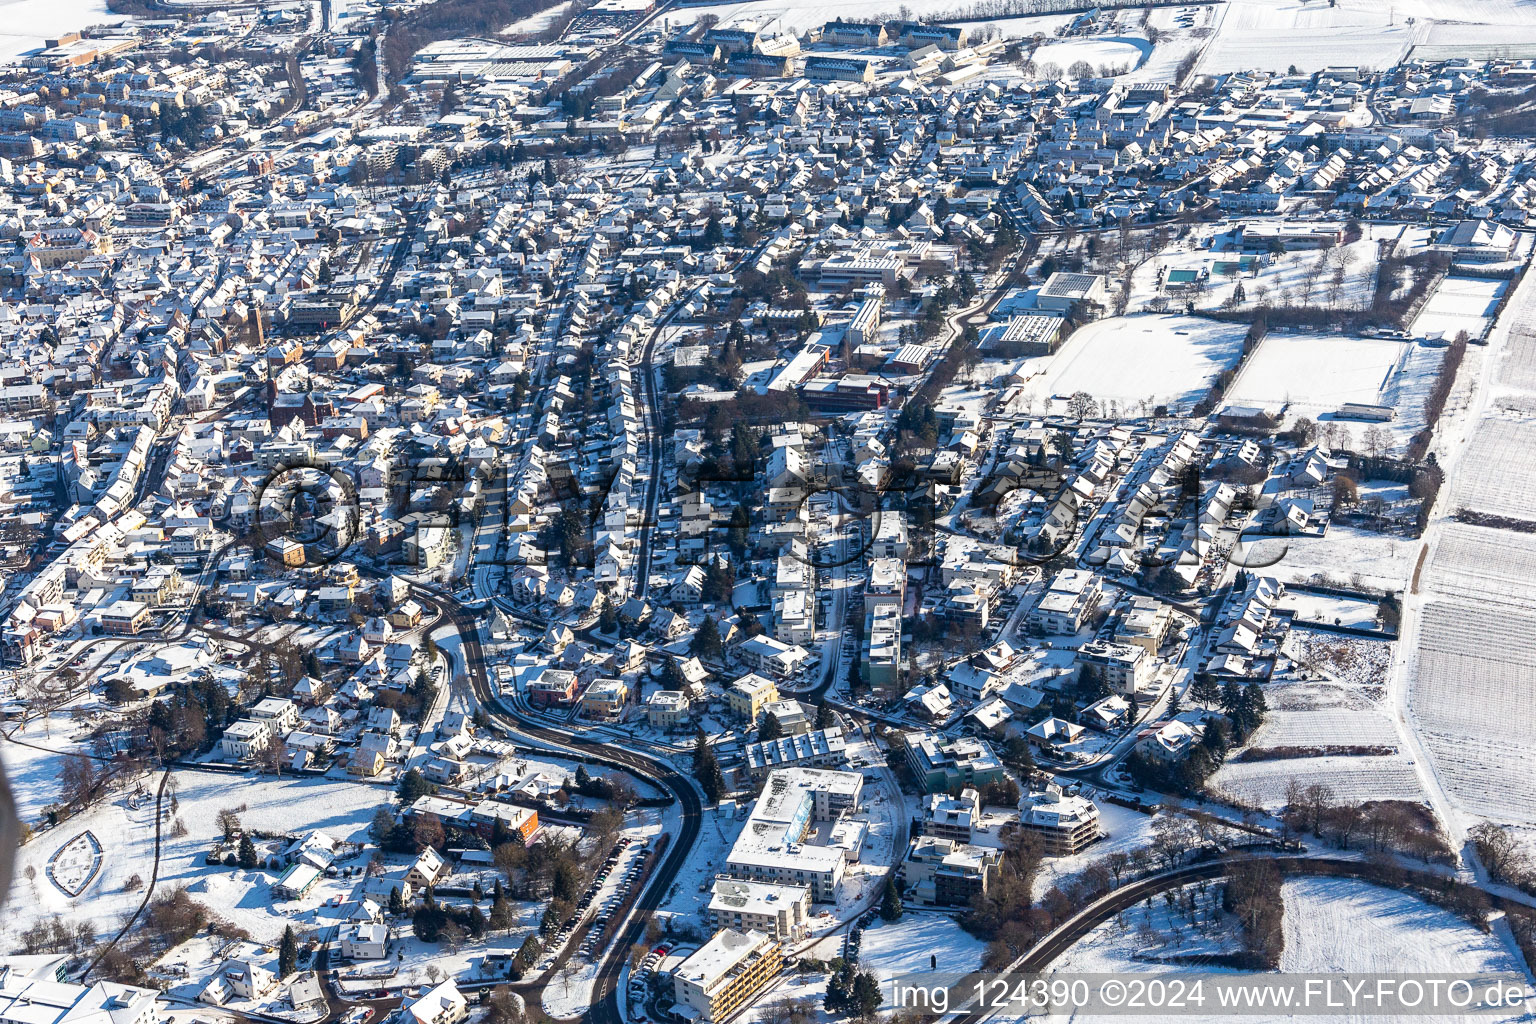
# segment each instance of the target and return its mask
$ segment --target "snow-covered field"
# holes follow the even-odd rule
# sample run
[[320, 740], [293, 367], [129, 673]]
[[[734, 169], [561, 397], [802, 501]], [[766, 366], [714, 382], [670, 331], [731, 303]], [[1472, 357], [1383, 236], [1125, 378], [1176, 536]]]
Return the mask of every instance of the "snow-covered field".
[[[791, 32], [797, 34], [840, 18], [845, 21], [865, 21], [896, 17], [901, 4], [890, 0], [833, 0], [823, 3], [795, 2], [771, 3], [748, 2], [679, 7], [668, 12], [662, 24], [673, 26], [692, 23], [707, 15], [716, 16], [721, 27], [735, 27], [749, 20], [774, 32]], [[923, 4], [912, 8], [920, 13]], [[946, 3], [942, 9], [952, 6]]]
[[1452, 337], [1464, 329], [1474, 339], [1482, 337], [1491, 325], [1493, 312], [1507, 288], [1507, 281], [1455, 276], [1444, 277], [1411, 326], [1411, 333], [1420, 338], [1434, 334]]
[[1228, 406], [1257, 406], [1269, 409], [1286, 407], [1288, 415], [1304, 415], [1313, 419], [1330, 418], [1345, 403], [1378, 404], [1395, 375], [1404, 372], [1411, 343], [1389, 339], [1359, 338], [1274, 332], [1268, 335], [1249, 358], [1227, 395]]
[[[1340, 0], [1335, 4], [1294, 0], [1231, 0], [1224, 7], [1219, 30], [1197, 69], [1208, 74], [1253, 69], [1284, 72], [1293, 64], [1303, 73], [1339, 65], [1383, 69], [1403, 58], [1411, 46], [1426, 44], [1488, 45], [1532, 40], [1536, 33], [1528, 5], [1519, 0]], [[1492, 31], [1477, 26], [1497, 26]]]
[[1204, 395], [1218, 374], [1238, 362], [1245, 326], [1180, 315], [1149, 314], [1096, 320], [1075, 332], [1025, 387], [1041, 394], [1064, 399], [1081, 390], [1101, 401], [1115, 401], [1126, 407], [1144, 399], [1186, 410]]
[[504, 37], [513, 37], [533, 34], [546, 30], [565, 14], [570, 5], [569, 0], [559, 3], [540, 12], [507, 25], [499, 34]]
[[[1498, 972], [1525, 973], [1519, 958], [1494, 934], [1485, 934], [1450, 912], [1400, 892], [1349, 879], [1295, 878], [1283, 882], [1285, 944], [1278, 970], [1289, 973], [1361, 973], [1398, 974], [1420, 972], [1479, 974]], [[1167, 910], [1160, 899], [1150, 907], [1137, 907], [1095, 929], [1054, 965], [1057, 972], [1169, 971], [1208, 971], [1209, 967], [1156, 961], [1152, 944], [1169, 942]], [[1234, 1018], [1257, 1023], [1286, 1020], [1334, 1021], [1374, 1019], [1369, 1017], [1253, 1015]], [[1196, 952], [1213, 941], [1184, 926], [1176, 942], [1185, 948], [1161, 952]], [[1137, 1014], [1134, 1019], [1151, 1024], [1169, 1024], [1190, 1019], [1185, 1015]], [[1126, 1021], [1132, 1017], [1075, 1015], [1074, 1023]], [[1460, 1021], [1468, 1018], [1424, 1016], [1413, 1016], [1414, 1021]], [[1528, 1020], [1528, 1015], [1504, 1017], [1490, 1015], [1478, 1020]], [[1141, 930], [1144, 920], [1159, 933], [1153, 936]]]
[[1525, 972], [1516, 954], [1501, 943], [1497, 936], [1481, 932], [1460, 917], [1407, 894], [1349, 879], [1299, 878], [1284, 882], [1286, 944], [1279, 970], [1287, 972], [1368, 972], [1400, 973], [1422, 971], [1468, 973]]
[[938, 971], [963, 973], [979, 969], [986, 944], [963, 930], [953, 918], [939, 912], [908, 910], [899, 921], [889, 923], [877, 918], [862, 934], [861, 963], [884, 981], [896, 974], [930, 970], [930, 956], [936, 957]]
[[[188, 886], [212, 910], [267, 942], [279, 937], [286, 923], [325, 920], [319, 908], [327, 899], [350, 892], [357, 880], [326, 879], [306, 900], [274, 905], [268, 889], [276, 874], [205, 865], [204, 857], [219, 834], [215, 821], [220, 808], [236, 808], [246, 828], [275, 834], [320, 829], [341, 840], [362, 840], [375, 809], [387, 801], [388, 790], [375, 786], [338, 780], [246, 777], [185, 770], [176, 772], [168, 797], [158, 887]], [[18, 885], [25, 898], [15, 900], [0, 927], [0, 941], [12, 938], [35, 920], [59, 914], [70, 920], [91, 920], [101, 935], [113, 930], [143, 897], [142, 889], [123, 890], [135, 874], [147, 886], [152, 874], [154, 854], [154, 791], [158, 775], [145, 779], [148, 797], [135, 809], [125, 793], [27, 842], [18, 852]], [[102, 866], [77, 899], [68, 896], [47, 881], [47, 862], [78, 833], [88, 828], [102, 843]], [[185, 827], [186, 835], [174, 835], [177, 820]]]
[[79, 727], [66, 711], [24, 723], [18, 723], [5, 739], [0, 739], [0, 760], [3, 764], [19, 818], [31, 824], [36, 824], [48, 806], [60, 799], [60, 782], [63, 760], [69, 753], [89, 753], [89, 746], [80, 739], [85, 734], [75, 732]]
[[[1400, 589], [1408, 579], [1418, 552], [1418, 541], [1333, 524], [1323, 537], [1264, 538], [1244, 543], [1245, 557], [1251, 565], [1285, 582], [1306, 582], [1319, 575], [1348, 579], [1358, 576], [1360, 584], [1394, 590]], [[1271, 559], [1277, 559], [1273, 564], [1265, 566]]]
[[1031, 57], [1038, 69], [1043, 69], [1049, 64], [1055, 65], [1063, 75], [1077, 61], [1086, 61], [1098, 73], [1101, 68], [1119, 69], [1127, 72], [1138, 68], [1153, 48], [1151, 43], [1141, 37], [1081, 37], [1049, 42], [1037, 48]]
[[1244, 803], [1259, 806], [1268, 811], [1276, 811], [1285, 805], [1287, 787], [1294, 780], [1304, 786], [1320, 783], [1332, 788], [1336, 800], [1349, 803], [1386, 799], [1421, 800], [1423, 796], [1413, 763], [1402, 755], [1340, 756], [1243, 762], [1227, 761], [1211, 780], [1217, 790]]

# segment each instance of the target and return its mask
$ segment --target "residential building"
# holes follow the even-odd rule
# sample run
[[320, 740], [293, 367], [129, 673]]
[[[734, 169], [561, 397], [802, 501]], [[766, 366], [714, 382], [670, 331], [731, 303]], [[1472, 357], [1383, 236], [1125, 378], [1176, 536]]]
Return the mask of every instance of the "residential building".
[[1125, 696], [1147, 694], [1155, 690], [1157, 679], [1156, 657], [1143, 646], [1095, 639], [1079, 648], [1075, 661], [1077, 665], [1099, 672], [1105, 683], [1113, 692]]
[[731, 710], [738, 718], [749, 723], [755, 723], [761, 715], [765, 705], [780, 698], [776, 683], [771, 679], [756, 673], [750, 673], [733, 682], [726, 691], [727, 702]]
[[777, 739], [748, 744], [744, 750], [743, 763], [748, 776], [755, 781], [766, 777], [768, 773], [776, 769], [794, 767], [838, 768], [846, 763], [846, 740], [840, 727], [782, 736]]
[[857, 808], [864, 778], [858, 773], [792, 767], [768, 772], [763, 790], [726, 860], [726, 874], [751, 880], [808, 886], [816, 902], [835, 902], [847, 862], [846, 850], [823, 840], [831, 838], [818, 823], [835, 823]]
[[1024, 829], [1040, 838], [1043, 852], [1051, 856], [1071, 856], [1102, 837], [1099, 810], [1093, 802], [1083, 797], [1065, 795], [1059, 786], [1050, 785], [1041, 793], [1029, 795], [1021, 802], [1019, 820]]
[[1001, 850], [962, 843], [936, 836], [920, 836], [912, 839], [900, 868], [900, 877], [909, 899], [920, 906], [968, 907], [976, 896], [986, 894], [1002, 860]]
[[778, 941], [767, 932], [751, 930], [743, 932], [728, 928], [717, 932], [701, 947], [685, 959], [672, 973], [674, 1000], [685, 1016], [708, 1022], [724, 1022], [769, 983], [781, 971], [782, 957]]
[[1027, 621], [1030, 626], [1048, 634], [1076, 634], [1081, 628], [1083, 623], [1098, 605], [1101, 593], [1101, 584], [1097, 574], [1089, 570], [1066, 569], [1058, 572], [1047, 591], [1028, 614]]
[[667, 730], [674, 730], [686, 727], [691, 721], [691, 702], [686, 694], [680, 691], [661, 690], [652, 694], [646, 703], [647, 720], [650, 727]]
[[1006, 774], [1000, 761], [985, 740], [964, 736], [952, 739], [930, 732], [909, 732], [903, 736], [907, 759], [915, 780], [927, 793], [942, 793], [961, 786], [983, 786], [1003, 779]]
[[764, 932], [781, 941], [791, 941], [808, 935], [811, 912], [811, 891], [804, 886], [783, 885], [720, 877], [715, 880], [707, 913], [710, 922], [715, 929], [755, 930]]

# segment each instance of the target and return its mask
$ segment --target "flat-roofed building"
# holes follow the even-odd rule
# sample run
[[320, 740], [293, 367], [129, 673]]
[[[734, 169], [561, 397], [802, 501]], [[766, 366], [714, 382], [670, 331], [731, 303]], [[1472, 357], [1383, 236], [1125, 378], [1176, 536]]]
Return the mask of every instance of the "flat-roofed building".
[[864, 779], [859, 773], [807, 768], [794, 768], [769, 771], [761, 794], [726, 860], [726, 874], [757, 881], [808, 886], [817, 902], [836, 902], [846, 865], [845, 849], [816, 841], [813, 833], [818, 822], [834, 823], [857, 807]]
[[629, 702], [629, 688], [623, 680], [615, 678], [594, 680], [581, 697], [580, 713], [583, 717], [603, 721], [612, 721], [621, 718]]
[[672, 973], [674, 1000], [685, 1016], [708, 1022], [723, 1021], [741, 1007], [779, 973], [782, 963], [779, 942], [771, 935], [763, 931], [723, 929], [681, 963]]
[[1052, 274], [1038, 292], [1035, 303], [1039, 309], [1057, 313], [1069, 313], [1077, 303], [1104, 303], [1106, 294], [1103, 275], [1076, 273], [1059, 271]]
[[872, 687], [895, 686], [900, 677], [902, 628], [901, 604], [894, 600], [883, 600], [871, 606], [866, 613], [865, 625], [866, 649], [861, 667], [864, 680]]
[[900, 870], [902, 882], [907, 889], [908, 898], [922, 906], [969, 906], [976, 896], [986, 894], [1001, 860], [1001, 850], [962, 843], [936, 836], [919, 836], [912, 840]]
[[882, 321], [882, 312], [883, 300], [879, 297], [872, 297], [864, 300], [847, 328], [846, 337], [849, 344], [854, 347], [878, 341], [880, 325]]
[[1002, 764], [986, 741], [970, 737], [947, 738], [931, 732], [908, 732], [904, 737], [907, 759], [917, 782], [926, 792], [935, 793], [947, 792], [959, 786], [968, 785], [980, 787], [1003, 779], [1005, 774]]
[[1099, 577], [1094, 573], [1086, 570], [1068, 569], [1057, 573], [1047, 591], [1026, 617], [1030, 626], [1049, 634], [1074, 634], [1099, 603], [1101, 592]]
[[1097, 670], [1111, 690], [1123, 696], [1146, 693], [1154, 688], [1156, 677], [1156, 657], [1143, 646], [1095, 639], [1083, 645], [1077, 653], [1076, 664]]
[[982, 330], [980, 345], [982, 351], [1012, 358], [1047, 355], [1055, 351], [1060, 342], [1066, 321], [1060, 316], [1040, 314], [1026, 314], [1011, 317], [1006, 324], [993, 324]]
[[808, 933], [811, 903], [810, 890], [802, 886], [784, 885], [720, 877], [713, 883], [711, 900], [707, 909], [710, 922], [716, 929], [761, 930], [782, 942], [803, 937]]
[[1046, 787], [1044, 792], [1028, 797], [1020, 810], [1020, 822], [1023, 828], [1041, 839], [1043, 852], [1052, 856], [1069, 856], [1077, 853], [1102, 837], [1099, 810], [1093, 802], [1083, 797], [1065, 795], [1057, 785]]
[[979, 792], [972, 787], [964, 787], [958, 797], [945, 794], [930, 794], [925, 805], [922, 823], [922, 833], [969, 844], [974, 835], [974, 830], [981, 817], [981, 804]]

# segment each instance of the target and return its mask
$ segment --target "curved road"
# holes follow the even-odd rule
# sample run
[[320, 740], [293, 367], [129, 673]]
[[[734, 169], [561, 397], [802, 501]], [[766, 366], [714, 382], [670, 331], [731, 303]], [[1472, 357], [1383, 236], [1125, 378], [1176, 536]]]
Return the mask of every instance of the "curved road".
[[703, 802], [693, 782], [670, 764], [647, 755], [585, 738], [579, 733], [553, 730], [523, 716], [514, 706], [496, 696], [487, 674], [476, 621], [456, 600], [437, 589], [416, 586], [420, 596], [434, 603], [459, 633], [464, 673], [477, 705], [506, 733], [531, 737], [546, 748], [559, 753], [574, 753], [582, 760], [631, 772], [652, 780], [672, 794], [682, 809], [681, 827], [670, 843], [664, 858], [631, 911], [628, 926], [613, 940], [600, 967], [587, 1019], [595, 1024], [622, 1024], [617, 983], [630, 947], [643, 939], [648, 917], [660, 906], [693, 849], [701, 829]]
[[[1032, 948], [999, 973], [1020, 974], [1041, 973], [1090, 932], [1119, 913], [1148, 898], [1199, 881], [1223, 878], [1238, 864], [1259, 861], [1273, 862], [1284, 876], [1311, 875], [1351, 878], [1395, 889], [1405, 875], [1412, 883], [1429, 889], [1459, 884], [1485, 893], [1495, 911], [1533, 913], [1532, 903], [1488, 892], [1480, 887], [1431, 871], [1395, 866], [1385, 867], [1370, 862], [1337, 857], [1294, 854], [1289, 855], [1221, 857], [1186, 865], [1133, 881], [1091, 902], [1038, 941]], [[997, 1012], [993, 1009], [967, 1011], [962, 1006], [961, 1011], [945, 1018], [945, 1024], [981, 1024]], [[955, 991], [968, 991], [977, 974], [957, 984]]]

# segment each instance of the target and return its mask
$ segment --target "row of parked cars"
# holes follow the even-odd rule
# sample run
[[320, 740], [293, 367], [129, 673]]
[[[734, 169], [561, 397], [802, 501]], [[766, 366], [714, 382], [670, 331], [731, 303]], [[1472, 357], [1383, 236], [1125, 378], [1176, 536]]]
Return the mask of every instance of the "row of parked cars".
[[[597, 914], [600, 919], [605, 921], [614, 914], [627, 898], [643, 872], [644, 860], [643, 855], [632, 862], [619, 880], [613, 893], [608, 896], [598, 908]], [[598, 890], [617, 867], [621, 855], [630, 843], [629, 837], [621, 837], [595, 878], [593, 884], [578, 903], [579, 916], [590, 906]], [[602, 937], [603, 927], [594, 927], [589, 933], [579, 951], [581, 956], [590, 958], [599, 951], [598, 947]]]
[[545, 965], [552, 963], [559, 950], [586, 916], [586, 912], [591, 906], [597, 892], [616, 865], [620, 855], [633, 841], [629, 836], [619, 838], [604, 864], [578, 902], [576, 912], [571, 918], [556, 934], [546, 949]]
[[629, 998], [629, 1013], [627, 1019], [634, 1024], [647, 1024], [648, 1019], [643, 1008], [648, 995], [650, 979], [666, 956], [670, 953], [672, 947], [668, 944], [662, 944], [653, 949], [630, 974], [628, 994]]

